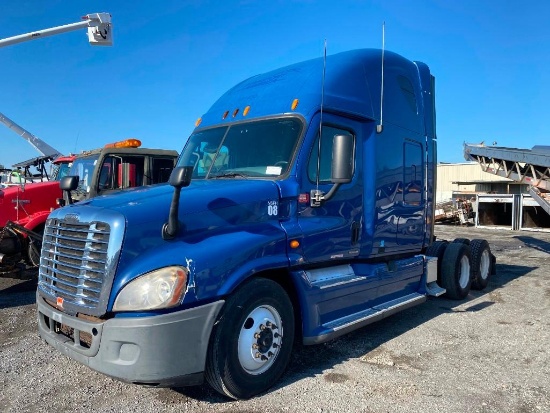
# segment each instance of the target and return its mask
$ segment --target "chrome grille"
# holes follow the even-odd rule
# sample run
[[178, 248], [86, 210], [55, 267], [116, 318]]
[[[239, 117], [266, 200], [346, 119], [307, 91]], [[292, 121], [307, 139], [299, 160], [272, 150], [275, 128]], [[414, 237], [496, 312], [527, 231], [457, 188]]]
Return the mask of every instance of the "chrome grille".
[[75, 223], [66, 221], [62, 219], [48, 219], [44, 234], [40, 264], [39, 279], [39, 288], [42, 292], [57, 298], [62, 298], [64, 303], [93, 309], [99, 306], [101, 297], [102, 287], [106, 277], [108, 258], [108, 249], [110, 234], [110, 225], [103, 222]]

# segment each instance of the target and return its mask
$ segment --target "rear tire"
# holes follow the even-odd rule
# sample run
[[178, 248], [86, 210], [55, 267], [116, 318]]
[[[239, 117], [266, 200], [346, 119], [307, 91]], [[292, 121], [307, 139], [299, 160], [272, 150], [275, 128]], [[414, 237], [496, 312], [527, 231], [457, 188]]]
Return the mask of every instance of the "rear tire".
[[4, 229], [0, 229], [0, 234], [3, 234], [2, 240], [0, 242], [0, 253], [7, 254], [5, 255], [10, 255], [18, 253], [21, 251], [21, 242], [20, 238], [16, 233], [15, 235], [10, 232], [9, 233], [3, 233]]
[[470, 245], [470, 240], [466, 238], [457, 238], [451, 242], [456, 243], [461, 243], [466, 245]]
[[435, 241], [426, 249], [426, 255], [432, 257], [438, 257], [437, 268], [437, 281], [440, 286], [441, 284], [441, 271], [443, 259], [443, 256], [447, 247], [448, 243], [447, 241]]
[[295, 327], [293, 307], [291, 301], [283, 288], [277, 283], [269, 279], [257, 278], [249, 281], [236, 291], [227, 301], [216, 323], [210, 340], [205, 373], [206, 380], [216, 391], [235, 399], [246, 399], [254, 396], [273, 386], [287, 368], [293, 346]]
[[472, 281], [471, 276], [471, 258], [470, 247], [462, 243], [453, 242], [448, 245], [444, 253], [441, 271], [441, 286], [446, 289], [446, 297], [458, 300], [463, 299], [467, 296], [470, 290]]
[[489, 245], [487, 241], [483, 239], [473, 239], [470, 245], [472, 262], [471, 266], [472, 270], [472, 284], [471, 288], [475, 290], [482, 290], [487, 286], [492, 268], [492, 258]]

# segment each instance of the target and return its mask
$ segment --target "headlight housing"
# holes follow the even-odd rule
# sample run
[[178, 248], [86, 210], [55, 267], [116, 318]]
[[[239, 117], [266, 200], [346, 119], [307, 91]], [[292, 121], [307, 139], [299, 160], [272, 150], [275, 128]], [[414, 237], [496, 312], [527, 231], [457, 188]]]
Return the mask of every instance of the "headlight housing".
[[187, 282], [188, 271], [187, 268], [178, 266], [172, 266], [159, 269], [141, 276], [128, 283], [120, 292], [115, 300], [113, 311], [139, 311], [169, 308], [178, 305], [184, 295]]

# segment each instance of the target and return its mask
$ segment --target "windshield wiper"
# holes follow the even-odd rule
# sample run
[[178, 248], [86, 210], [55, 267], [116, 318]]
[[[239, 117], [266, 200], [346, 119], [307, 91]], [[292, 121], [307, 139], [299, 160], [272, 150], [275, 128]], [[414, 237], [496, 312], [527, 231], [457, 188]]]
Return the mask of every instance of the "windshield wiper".
[[250, 176], [241, 173], [233, 172], [226, 172], [228, 173], [224, 173], [208, 176], [211, 178], [247, 178]]

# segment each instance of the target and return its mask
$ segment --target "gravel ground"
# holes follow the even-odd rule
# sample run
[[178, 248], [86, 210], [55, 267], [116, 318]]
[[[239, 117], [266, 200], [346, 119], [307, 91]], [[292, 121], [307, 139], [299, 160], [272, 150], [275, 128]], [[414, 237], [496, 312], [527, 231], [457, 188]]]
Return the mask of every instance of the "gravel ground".
[[290, 367], [279, 383], [268, 392], [248, 401], [232, 401], [217, 394], [206, 385], [186, 388], [170, 389], [144, 388], [115, 381], [69, 359], [56, 351], [40, 339], [37, 332], [35, 309], [35, 282], [0, 278], [0, 411], [7, 412], [181, 412], [500, 412], [550, 412], [550, 275], [545, 267], [550, 253], [550, 233], [512, 231], [438, 226], [435, 231], [439, 238], [452, 240], [456, 237], [487, 238], [497, 259], [497, 272], [484, 292], [472, 291], [466, 300], [460, 302], [437, 298], [325, 344], [299, 348], [295, 351]]

